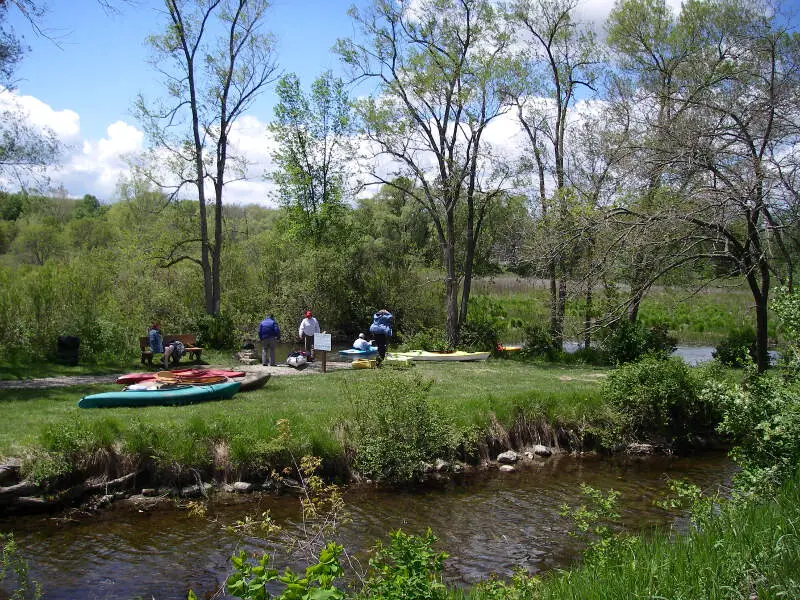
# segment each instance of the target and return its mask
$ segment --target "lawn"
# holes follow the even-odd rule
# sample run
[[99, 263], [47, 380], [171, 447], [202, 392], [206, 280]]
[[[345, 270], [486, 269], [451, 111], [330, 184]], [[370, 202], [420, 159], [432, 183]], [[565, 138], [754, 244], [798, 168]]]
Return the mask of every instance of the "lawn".
[[[97, 409], [77, 409], [76, 402], [83, 395], [119, 388], [113, 384], [30, 390], [0, 390], [0, 456], [18, 456], [27, 447], [49, 443], [62, 432], [80, 431], [81, 444], [112, 444], [108, 437], [129, 438], [133, 431], [144, 428], [157, 429], [173, 440], [165, 445], [166, 458], [182, 460], [183, 450], [173, 448], [181, 437], [205, 441], [227, 440], [236, 452], [237, 445], [259, 444], [276, 437], [276, 421], [288, 419], [300, 451], [335, 457], [341, 452], [341, 443], [337, 436], [337, 424], [347, 421], [352, 409], [346, 390], [353, 386], [369, 386], [378, 372], [359, 370], [338, 370], [323, 375], [273, 376], [263, 389], [237, 395], [231, 400], [176, 407], [160, 407]], [[507, 360], [490, 360], [484, 363], [429, 363], [416, 365], [403, 374], [410, 377], [417, 376], [434, 381], [429, 395], [436, 405], [460, 427], [476, 426], [486, 429], [493, 417], [508, 427], [520, 413], [567, 422], [592, 414], [600, 408], [599, 390], [604, 374], [604, 369], [575, 366], [541, 366]], [[50, 432], [45, 443], [43, 433]]]

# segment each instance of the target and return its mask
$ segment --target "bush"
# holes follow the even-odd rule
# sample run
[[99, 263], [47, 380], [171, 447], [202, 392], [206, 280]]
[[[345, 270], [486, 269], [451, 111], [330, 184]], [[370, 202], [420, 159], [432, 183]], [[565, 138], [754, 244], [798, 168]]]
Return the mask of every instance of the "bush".
[[444, 560], [448, 556], [444, 553], [436, 552], [433, 547], [437, 540], [429, 529], [424, 536], [407, 535], [400, 530], [389, 532], [390, 542], [386, 547], [379, 541], [373, 551], [373, 557], [369, 560], [370, 572], [366, 581], [363, 597], [372, 598], [415, 600], [443, 600], [449, 596], [441, 578]]
[[741, 368], [745, 366], [754, 359], [756, 335], [753, 329], [748, 327], [738, 329], [729, 331], [727, 337], [721, 341], [711, 355], [724, 365], [736, 368]]
[[235, 348], [238, 342], [236, 330], [232, 319], [228, 316], [223, 314], [217, 315], [203, 315], [198, 319], [197, 328], [199, 333], [198, 340], [198, 344], [211, 349], [228, 350]]
[[502, 337], [508, 330], [508, 324], [507, 315], [501, 304], [485, 296], [474, 296], [469, 300], [468, 317], [461, 331], [461, 339], [460, 346], [469, 351], [494, 351], [500, 343]]
[[603, 342], [603, 346], [612, 364], [622, 364], [634, 362], [646, 354], [650, 354], [666, 358], [675, 350], [677, 340], [668, 334], [668, 330], [665, 324], [656, 324], [648, 328], [639, 322], [631, 322], [626, 319], [617, 322]]
[[722, 415], [720, 431], [733, 437], [736, 445], [731, 453], [732, 458], [742, 469], [736, 476], [738, 486], [747, 491], [762, 493], [774, 489], [797, 472], [800, 461], [800, 393], [795, 384], [787, 383], [784, 379], [770, 375], [758, 375], [752, 371], [743, 385], [732, 383], [709, 382], [700, 394], [706, 402], [719, 404]]
[[423, 350], [431, 352], [447, 352], [450, 348], [444, 331], [440, 329], [429, 328], [419, 330], [409, 335], [401, 335], [402, 342], [401, 347], [404, 350]]
[[429, 462], [450, 452], [453, 446], [451, 430], [447, 420], [437, 412], [437, 407], [427, 399], [431, 383], [415, 376], [382, 371], [369, 378], [345, 387], [344, 391], [352, 403], [354, 418], [352, 423], [356, 466], [362, 473], [378, 480], [394, 482], [407, 481], [421, 474], [424, 462]]
[[699, 382], [695, 373], [680, 359], [659, 360], [653, 357], [648, 357], [639, 362], [625, 365], [613, 371], [603, 385], [603, 395], [619, 415], [624, 434], [635, 439], [656, 436], [665, 438], [671, 442], [686, 442], [691, 434], [707, 434], [713, 431], [719, 421], [718, 413], [709, 397], [699, 397]]
[[551, 358], [555, 350], [553, 346], [553, 341], [548, 328], [538, 323], [526, 325], [523, 330], [523, 348], [521, 352], [524, 357], [538, 357], [546, 355]]

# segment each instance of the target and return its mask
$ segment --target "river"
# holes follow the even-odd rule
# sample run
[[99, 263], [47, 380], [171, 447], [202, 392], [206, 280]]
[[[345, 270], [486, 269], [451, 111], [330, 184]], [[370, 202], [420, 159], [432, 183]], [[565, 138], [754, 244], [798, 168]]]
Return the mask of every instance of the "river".
[[[558, 513], [561, 504], [576, 505], [582, 501], [579, 488], [582, 482], [601, 489], [615, 488], [622, 493], [620, 504], [624, 528], [634, 531], [684, 522], [680, 516], [654, 507], [653, 502], [664, 490], [667, 477], [688, 479], [710, 492], [728, 484], [734, 468], [723, 454], [705, 454], [694, 457], [672, 457], [603, 459], [595, 457], [557, 457], [539, 460], [514, 473], [487, 472], [428, 484], [415, 489], [388, 490], [365, 486], [346, 489], [345, 499], [352, 521], [340, 529], [336, 540], [358, 556], [393, 529], [400, 528], [413, 533], [423, 533], [428, 526], [440, 539], [439, 547], [449, 554], [445, 573], [448, 583], [467, 586], [493, 573], [508, 575], [517, 564], [532, 573], [570, 565], [580, 553], [578, 543], [567, 534], [568, 524]], [[12, 531], [30, 567], [31, 576], [42, 584], [46, 600], [184, 599], [190, 587], [202, 598], [211, 596], [222, 584], [229, 571], [229, 557], [238, 547], [257, 552], [265, 546], [253, 538], [243, 539], [225, 529], [248, 515], [258, 515], [269, 509], [273, 517], [287, 529], [297, 529], [299, 501], [289, 496], [253, 495], [211, 502], [206, 518], [190, 516], [186, 509], [137, 510], [117, 504], [94, 515], [31, 516], [0, 520], [0, 531]]]

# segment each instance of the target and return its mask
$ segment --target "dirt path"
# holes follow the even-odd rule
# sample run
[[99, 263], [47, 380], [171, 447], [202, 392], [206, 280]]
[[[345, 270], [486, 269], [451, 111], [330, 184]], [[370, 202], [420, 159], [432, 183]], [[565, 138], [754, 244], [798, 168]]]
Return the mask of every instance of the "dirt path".
[[[7, 389], [41, 389], [45, 388], [114, 383], [118, 375], [113, 373], [112, 375], [90, 376], [64, 376], [19, 380], [0, 380], [0, 390]], [[322, 365], [318, 361], [307, 365], [302, 369], [295, 369], [286, 365], [280, 365], [272, 367], [257, 365], [235, 366], [237, 367], [204, 365], [202, 368], [236, 369], [241, 371], [262, 373], [267, 372], [274, 376], [292, 376], [322, 374]], [[328, 362], [326, 368], [328, 372], [350, 367], [350, 363], [340, 362]]]

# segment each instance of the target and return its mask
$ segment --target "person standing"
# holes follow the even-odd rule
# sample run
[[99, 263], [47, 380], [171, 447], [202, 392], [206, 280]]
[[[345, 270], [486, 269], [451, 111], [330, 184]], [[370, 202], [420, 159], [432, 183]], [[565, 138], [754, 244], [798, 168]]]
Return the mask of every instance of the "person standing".
[[314, 361], [314, 346], [313, 342], [315, 333], [322, 333], [317, 319], [313, 316], [311, 311], [307, 310], [304, 318], [301, 322], [299, 328], [299, 336], [303, 343], [304, 349], [309, 361]]
[[259, 324], [258, 334], [261, 345], [261, 362], [263, 366], [276, 366], [275, 352], [277, 343], [280, 339], [280, 329], [272, 314], [270, 314]]
[[382, 309], [373, 314], [373, 322], [369, 329], [370, 333], [374, 336], [375, 344], [378, 350], [377, 364], [379, 365], [385, 358], [388, 339], [392, 334], [392, 326], [393, 316], [387, 309]]

